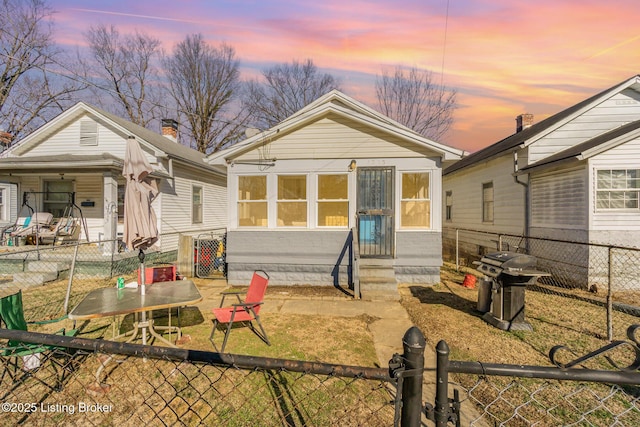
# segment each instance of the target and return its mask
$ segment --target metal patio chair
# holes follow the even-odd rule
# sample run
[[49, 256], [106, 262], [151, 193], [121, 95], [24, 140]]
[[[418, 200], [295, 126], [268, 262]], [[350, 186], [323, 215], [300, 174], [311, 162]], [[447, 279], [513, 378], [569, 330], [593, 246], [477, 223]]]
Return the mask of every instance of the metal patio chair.
[[[16, 340], [9, 340], [5, 345], [0, 345], [0, 356], [6, 360], [6, 365], [12, 367], [3, 371], [12, 379], [14, 383], [21, 382], [28, 378], [32, 377], [47, 387], [56, 391], [60, 391], [65, 377], [65, 372], [70, 370], [67, 363], [54, 360], [59, 356], [68, 356], [68, 349], [59, 347], [35, 343], [23, 342]], [[0, 298], [0, 321], [8, 329], [24, 331], [28, 330], [27, 323], [24, 316], [22, 297], [22, 291]], [[56, 377], [55, 384], [51, 385], [34, 374], [41, 366], [41, 356], [47, 361], [51, 361]], [[73, 329], [59, 329], [55, 334], [67, 336], [75, 336], [77, 331]], [[62, 319], [56, 319], [52, 321], [37, 321], [29, 323], [36, 324], [52, 323]], [[62, 369], [61, 376], [58, 368]], [[22, 366], [18, 365], [21, 359]]]
[[[214, 334], [219, 324], [227, 324], [225, 334], [222, 346], [219, 352], [223, 352], [226, 345], [234, 323], [244, 323], [263, 341], [268, 345], [271, 345], [266, 333], [260, 321], [259, 314], [269, 280], [268, 274], [261, 270], [256, 270], [253, 274], [251, 282], [246, 291], [223, 291], [220, 307], [212, 310], [214, 315], [213, 324], [213, 328], [209, 340], [217, 351], [217, 347], [213, 340]], [[224, 308], [225, 296], [237, 296], [238, 303]], [[254, 321], [259, 326], [260, 332], [256, 329], [253, 323]], [[246, 294], [244, 299], [240, 298], [242, 294]]]

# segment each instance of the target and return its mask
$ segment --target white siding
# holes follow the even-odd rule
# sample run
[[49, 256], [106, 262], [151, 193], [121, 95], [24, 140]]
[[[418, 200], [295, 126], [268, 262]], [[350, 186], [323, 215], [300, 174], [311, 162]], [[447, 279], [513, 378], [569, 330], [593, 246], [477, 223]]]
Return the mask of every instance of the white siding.
[[321, 119], [289, 134], [273, 136], [273, 142], [267, 138], [263, 147], [240, 156], [237, 160], [256, 160], [261, 158], [266, 159], [351, 159], [355, 157], [380, 158], [421, 157], [435, 155], [427, 149], [418, 152], [413, 145], [408, 144], [398, 137], [374, 130], [370, 127], [353, 122], [337, 116], [332, 115]]
[[591, 224], [590, 229], [596, 231], [640, 231], [640, 210], [630, 211], [596, 211], [595, 204], [596, 170], [601, 169], [640, 169], [640, 139], [635, 139], [592, 158], [589, 162], [590, 183], [589, 200], [589, 209], [591, 216]]
[[[92, 116], [85, 115], [50, 136], [50, 137], [27, 152], [21, 155], [21, 157], [52, 155], [95, 155], [106, 153], [120, 158], [124, 158], [126, 147], [126, 137], [118, 134], [98, 121], [98, 145], [82, 145], [80, 142], [80, 124], [82, 120], [92, 119]], [[158, 164], [157, 158], [141, 143], [141, 148], [152, 165]]]
[[588, 176], [584, 167], [569, 170], [532, 176], [530, 185], [531, 199], [531, 226], [536, 227], [582, 229], [586, 229], [588, 222], [588, 215], [586, 207], [588, 200]]
[[[161, 193], [158, 201], [153, 203], [159, 222], [159, 232], [165, 235], [162, 242], [163, 250], [169, 250], [177, 248], [178, 233], [183, 233], [195, 236], [213, 229], [226, 228], [227, 218], [226, 184], [224, 180], [216, 178], [212, 175], [204, 176], [202, 172], [174, 165], [176, 174], [176, 178], [172, 180], [168, 179], [161, 180]], [[200, 186], [203, 190], [203, 221], [199, 224], [192, 224], [192, 186]]]
[[[525, 187], [515, 182], [513, 175], [513, 158], [510, 154], [505, 156], [476, 165], [443, 177], [443, 191], [452, 191], [452, 220], [444, 222], [443, 227], [454, 228], [463, 228], [494, 232], [521, 234], [524, 230], [524, 208]], [[493, 182], [494, 196], [494, 219], [493, 223], [482, 222], [482, 183]]]
[[628, 89], [599, 104], [535, 142], [529, 148], [529, 162], [533, 163], [560, 151], [585, 141], [605, 132], [635, 120], [640, 116], [640, 94], [634, 90]]

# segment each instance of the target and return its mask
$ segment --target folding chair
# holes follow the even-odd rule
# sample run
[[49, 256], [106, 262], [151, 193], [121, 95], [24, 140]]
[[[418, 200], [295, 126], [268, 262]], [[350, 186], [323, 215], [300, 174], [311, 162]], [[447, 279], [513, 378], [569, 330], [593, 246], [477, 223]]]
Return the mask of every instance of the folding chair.
[[[224, 352], [225, 347], [230, 333], [234, 323], [242, 322], [247, 323], [250, 329], [261, 339], [268, 345], [271, 345], [264, 329], [260, 321], [259, 314], [264, 298], [269, 279], [268, 274], [261, 270], [256, 270], [253, 275], [249, 288], [245, 291], [223, 291], [220, 307], [212, 310], [215, 318], [213, 320], [213, 328], [209, 340], [217, 351], [217, 347], [212, 339], [217, 328], [218, 324], [227, 324], [223, 343], [220, 352]], [[229, 307], [224, 307], [225, 296], [233, 295], [237, 296], [238, 304], [233, 304]], [[260, 328], [260, 333], [253, 325], [254, 320]], [[246, 296], [244, 300], [239, 296], [246, 293]]]
[[[5, 370], [14, 382], [18, 382], [22, 381], [26, 378], [32, 376], [44, 385], [59, 392], [61, 383], [64, 379], [64, 371], [62, 378], [58, 378], [58, 373], [57, 364], [53, 359], [54, 354], [46, 355], [47, 359], [51, 360], [54, 369], [56, 373], [56, 384], [53, 386], [35, 376], [30, 374], [40, 366], [40, 355], [46, 352], [54, 352], [64, 348], [34, 343], [29, 343], [13, 340], [8, 340], [6, 347], [0, 347], [0, 356], [7, 358], [13, 359], [14, 372]], [[27, 323], [24, 317], [24, 313], [22, 299], [22, 290], [14, 294], [0, 298], [0, 318], [7, 329], [27, 331]], [[54, 333], [69, 336], [75, 336], [77, 330], [73, 329], [68, 330], [60, 329]], [[21, 371], [18, 366], [18, 360], [23, 359], [23, 366]], [[34, 323], [51, 323], [48, 321], [41, 322], [31, 322]], [[18, 372], [22, 371], [23, 375], [19, 378]], [[64, 370], [65, 365], [61, 365]]]

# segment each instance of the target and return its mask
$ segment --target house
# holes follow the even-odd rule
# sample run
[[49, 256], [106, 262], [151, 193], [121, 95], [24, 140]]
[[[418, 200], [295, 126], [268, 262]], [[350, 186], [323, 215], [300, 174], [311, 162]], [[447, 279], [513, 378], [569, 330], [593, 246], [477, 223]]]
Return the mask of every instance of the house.
[[374, 265], [374, 276], [386, 275], [391, 286], [397, 290], [397, 282], [433, 283], [438, 281], [441, 263], [441, 173], [443, 166], [461, 158], [462, 151], [431, 141], [342, 93], [334, 90], [308, 105], [276, 126], [253, 135], [231, 147], [209, 156], [207, 161], [214, 165], [226, 167], [228, 180], [227, 267], [229, 284], [246, 283], [252, 271], [259, 268], [269, 272], [272, 284], [291, 285], [297, 284], [328, 285], [342, 284], [358, 275], [364, 280], [366, 276], [350, 260], [349, 253], [355, 253], [361, 269]]
[[[635, 76], [537, 123], [532, 123], [531, 115], [518, 116], [516, 133], [467, 157], [444, 170], [443, 183], [445, 202], [443, 213], [446, 228], [478, 230], [489, 233], [503, 233], [582, 243], [638, 247], [640, 240], [640, 76]], [[588, 286], [604, 279], [590, 258], [589, 249], [585, 249], [580, 261], [572, 261], [581, 272], [573, 272], [577, 286]], [[466, 255], [472, 257], [496, 249], [496, 242], [478, 235], [477, 239], [466, 244]], [[531, 253], [545, 259], [545, 247], [538, 245]]]
[[177, 143], [177, 123], [172, 120], [162, 120], [162, 134], [151, 131], [86, 103], [79, 102], [0, 154], [0, 227], [14, 224], [19, 217], [29, 215], [31, 209], [37, 212], [50, 212], [55, 217], [62, 217], [70, 208], [75, 217], [83, 217], [87, 227], [79, 238], [92, 241], [113, 240], [123, 231], [123, 211], [125, 181], [122, 173], [126, 142], [128, 136], [134, 136], [139, 142], [154, 170], [150, 176], [158, 181], [159, 194], [153, 204], [157, 217], [160, 239], [157, 245], [160, 250], [169, 251], [177, 248], [179, 234], [194, 235], [226, 226], [226, 181], [225, 170], [205, 163], [204, 154]]

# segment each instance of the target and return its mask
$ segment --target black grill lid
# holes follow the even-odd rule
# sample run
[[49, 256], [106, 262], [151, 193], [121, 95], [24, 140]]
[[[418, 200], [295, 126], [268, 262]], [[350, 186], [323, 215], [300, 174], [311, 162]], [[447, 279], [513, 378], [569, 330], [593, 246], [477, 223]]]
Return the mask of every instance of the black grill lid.
[[523, 269], [529, 269], [533, 267], [536, 267], [537, 261], [534, 256], [512, 252], [496, 252], [487, 254], [479, 261], [482, 263], [488, 264], [505, 269], [510, 269], [514, 270]]

